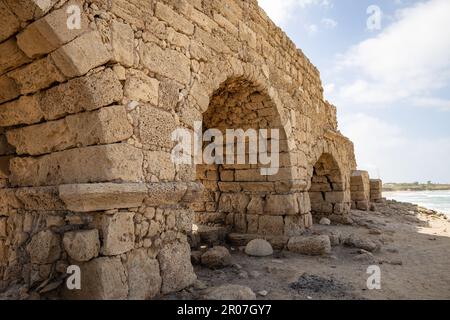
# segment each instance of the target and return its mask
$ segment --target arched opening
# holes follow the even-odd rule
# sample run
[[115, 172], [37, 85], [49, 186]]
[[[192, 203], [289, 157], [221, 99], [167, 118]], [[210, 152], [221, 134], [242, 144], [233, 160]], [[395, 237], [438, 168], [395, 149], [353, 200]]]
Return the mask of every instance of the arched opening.
[[341, 171], [335, 158], [331, 154], [323, 153], [314, 166], [311, 181], [311, 186], [309, 190], [309, 194], [311, 203], [311, 212], [314, 219], [335, 214], [342, 214], [346, 210], [345, 197], [345, 185]]
[[[210, 100], [209, 108], [203, 115], [203, 132], [214, 128], [224, 134], [223, 163], [196, 165], [197, 179], [205, 186], [203, 196], [194, 203], [195, 221], [200, 225], [226, 228], [226, 232], [231, 232], [255, 234], [282, 234], [284, 230], [284, 218], [281, 213], [277, 216], [273, 215], [269, 217], [264, 214], [273, 209], [273, 199], [268, 199], [273, 195], [280, 194], [279, 183], [284, 180], [293, 179], [288, 173], [291, 166], [286, 135], [281, 125], [280, 117], [274, 104], [266, 93], [262, 92], [256, 85], [242, 78], [232, 78], [223, 83]], [[263, 174], [262, 169], [266, 169], [275, 167], [276, 174]], [[235, 136], [230, 140], [226, 130], [234, 130]], [[267, 144], [267, 152], [261, 148], [261, 140]], [[270, 157], [270, 163], [264, 163], [263, 155]], [[238, 139], [238, 130], [244, 134], [243, 139]], [[245, 148], [239, 152], [239, 147], [245, 140]], [[261, 133], [267, 132], [266, 139], [262, 139]], [[238, 162], [239, 158], [245, 159], [245, 163]], [[256, 134], [257, 142], [255, 150], [255, 136], [251, 133]], [[235, 152], [230, 155], [230, 149]], [[229, 159], [235, 159], [232, 164]]]

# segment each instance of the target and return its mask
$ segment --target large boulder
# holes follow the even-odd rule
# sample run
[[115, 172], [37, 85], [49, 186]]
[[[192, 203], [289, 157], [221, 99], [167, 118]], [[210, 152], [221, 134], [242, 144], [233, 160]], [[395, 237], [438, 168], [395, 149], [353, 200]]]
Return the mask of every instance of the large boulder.
[[210, 249], [202, 255], [201, 260], [202, 265], [203, 265], [211, 269], [218, 269], [226, 267], [230, 265], [231, 263], [231, 256], [227, 248], [221, 246], [217, 246]]
[[321, 235], [319, 236], [308, 236], [292, 237], [289, 241], [287, 246], [289, 251], [301, 254], [314, 256], [330, 254], [331, 250], [331, 244], [329, 236], [325, 235]]
[[205, 300], [256, 300], [256, 296], [254, 292], [248, 287], [237, 285], [223, 285], [218, 287], [212, 288], [204, 297]]
[[254, 239], [248, 243], [245, 249], [245, 253], [250, 256], [259, 257], [264, 257], [269, 256], [273, 254], [273, 249], [271, 245], [268, 241], [261, 239]]

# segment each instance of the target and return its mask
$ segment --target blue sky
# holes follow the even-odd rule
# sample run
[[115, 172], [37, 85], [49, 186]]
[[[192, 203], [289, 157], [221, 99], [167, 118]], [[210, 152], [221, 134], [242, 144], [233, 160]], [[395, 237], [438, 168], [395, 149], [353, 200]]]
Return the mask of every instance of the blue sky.
[[[450, 183], [450, 0], [357, 0], [259, 0], [260, 4], [271, 18], [282, 28], [320, 70], [326, 99], [337, 106], [340, 130], [354, 141], [359, 168], [370, 172], [372, 177], [380, 177], [386, 182], [401, 182], [428, 181]], [[380, 28], [369, 28], [366, 21], [376, 21], [375, 11], [366, 12], [374, 4], [381, 12]]]

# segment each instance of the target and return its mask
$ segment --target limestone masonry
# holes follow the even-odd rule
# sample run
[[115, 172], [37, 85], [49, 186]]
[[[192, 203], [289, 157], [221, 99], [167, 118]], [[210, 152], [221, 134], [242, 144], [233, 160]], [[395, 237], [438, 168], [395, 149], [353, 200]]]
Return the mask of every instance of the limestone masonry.
[[[56, 292], [61, 298], [120, 299], [149, 299], [186, 288], [195, 281], [190, 252], [203, 230], [214, 228], [233, 239], [259, 236], [268, 239], [274, 247], [285, 247], [291, 237], [299, 236], [317, 220], [325, 217], [335, 222], [344, 222], [351, 207], [368, 211], [371, 201], [381, 200], [381, 181], [370, 180], [367, 172], [357, 171], [352, 143], [338, 131], [335, 107], [324, 100], [319, 72], [304, 55], [252, 0], [0, 0], [0, 291], [16, 284], [23, 284], [42, 294]], [[262, 176], [258, 165], [174, 165], [170, 155], [174, 145], [170, 134], [177, 128], [193, 128], [194, 121], [203, 121], [205, 128], [280, 129], [280, 170], [275, 176]], [[69, 265], [81, 266], [82, 290], [68, 290], [63, 283]], [[78, 12], [72, 8], [79, 8], [81, 28], [68, 28], [68, 19]]]

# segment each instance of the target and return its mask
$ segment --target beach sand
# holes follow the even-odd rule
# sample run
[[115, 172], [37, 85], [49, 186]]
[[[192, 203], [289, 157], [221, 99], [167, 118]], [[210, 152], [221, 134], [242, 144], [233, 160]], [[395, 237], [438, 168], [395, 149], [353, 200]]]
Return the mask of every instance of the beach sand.
[[[317, 257], [306, 256], [284, 251], [276, 251], [273, 256], [262, 258], [249, 257], [243, 252], [243, 248], [229, 248], [232, 255], [232, 265], [220, 270], [212, 270], [197, 265], [195, 270], [199, 278], [196, 286], [166, 298], [173, 299], [202, 299], [212, 288], [225, 284], [236, 284], [250, 287], [257, 295], [258, 299], [281, 299], [285, 300], [326, 299], [450, 299], [450, 223], [446, 217], [433, 211], [421, 208], [414, 205], [388, 201], [375, 205], [372, 212], [352, 211], [351, 217], [354, 222], [350, 225], [334, 225], [328, 226], [316, 225], [311, 232], [315, 234], [339, 234], [343, 242], [349, 235], [381, 245], [378, 252], [368, 253], [354, 247], [349, 247], [343, 244], [334, 246], [330, 255]], [[369, 290], [367, 284], [370, 274], [367, 273], [368, 266], [379, 266], [381, 273], [381, 290]]]

